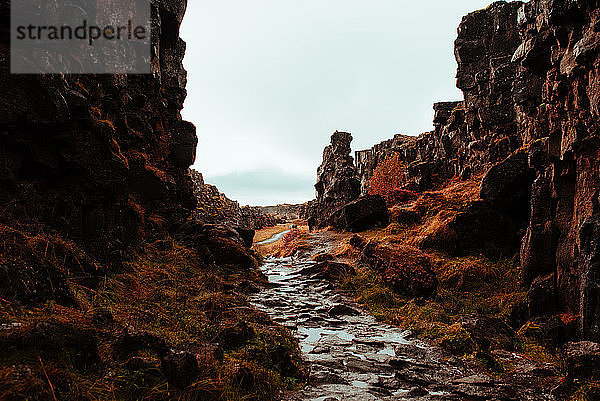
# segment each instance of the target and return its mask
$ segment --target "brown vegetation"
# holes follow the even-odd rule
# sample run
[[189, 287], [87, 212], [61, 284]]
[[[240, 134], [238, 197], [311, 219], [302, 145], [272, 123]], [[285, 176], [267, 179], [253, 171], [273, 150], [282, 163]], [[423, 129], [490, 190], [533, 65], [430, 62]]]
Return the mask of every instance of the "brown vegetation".
[[282, 239], [280, 244], [279, 251], [275, 253], [275, 257], [288, 257], [293, 255], [300, 251], [304, 250], [308, 250], [310, 247], [307, 241], [309, 235], [308, 235], [307, 231], [299, 229], [293, 229], [284, 235]]
[[[548, 343], [541, 332], [526, 331], [523, 327], [527, 326], [526, 303], [527, 293], [519, 285], [520, 268], [512, 255], [490, 258], [482, 255], [482, 250], [472, 250], [464, 254], [453, 256], [443, 249], [429, 249], [426, 254], [413, 247], [422, 248], [424, 238], [440, 232], [449, 220], [453, 219], [478, 202], [478, 179], [466, 181], [452, 181], [445, 187], [437, 191], [423, 192], [415, 201], [403, 207], [392, 208], [391, 215], [394, 222], [384, 229], [371, 230], [348, 239], [338, 246], [332, 254], [359, 259], [367, 242], [371, 241], [390, 249], [414, 249], [413, 253], [422, 255], [423, 267], [433, 266], [438, 283], [437, 292], [428, 300], [415, 298], [415, 294], [399, 290], [389, 276], [389, 270], [383, 270], [373, 263], [360, 263], [356, 276], [347, 276], [343, 285], [346, 290], [380, 320], [411, 329], [418, 335], [435, 341], [453, 353], [478, 362], [491, 373], [511, 374], [511, 362], [494, 356], [501, 350], [507, 350], [541, 362], [548, 362], [559, 368], [558, 355], [554, 353], [552, 344]], [[396, 281], [402, 277], [395, 275]]]
[[2, 226], [0, 274], [11, 281], [3, 281], [0, 303], [0, 323], [4, 333], [0, 333], [0, 399], [59, 400], [168, 400], [275, 399], [280, 391], [292, 388], [305, 377], [300, 367], [298, 345], [286, 330], [270, 321], [266, 315], [251, 308], [243, 294], [253, 288], [252, 281], [260, 280], [257, 270], [220, 266], [207, 266], [194, 250], [168, 238], [146, 245], [125, 262], [123, 271], [107, 275], [72, 244], [51, 235], [28, 233]]

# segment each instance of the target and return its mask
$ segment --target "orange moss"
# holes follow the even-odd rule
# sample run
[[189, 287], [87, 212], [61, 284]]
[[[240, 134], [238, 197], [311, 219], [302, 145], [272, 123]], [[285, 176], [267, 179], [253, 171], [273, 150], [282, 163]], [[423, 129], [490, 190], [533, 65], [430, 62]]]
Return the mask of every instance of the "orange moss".
[[300, 251], [309, 249], [310, 247], [306, 240], [308, 238], [308, 234], [306, 232], [299, 229], [294, 229], [289, 232], [282, 238], [279, 250], [276, 254], [277, 257], [287, 257], [291, 256]]
[[406, 166], [400, 154], [394, 154], [378, 164], [367, 184], [368, 192], [371, 195], [380, 195], [386, 198], [388, 198], [393, 191], [402, 187], [405, 183], [405, 176]]
[[[99, 266], [97, 273], [102, 279], [93, 287], [79, 278], [95, 264], [87, 262], [85, 254], [61, 239], [43, 234], [29, 235], [0, 225], [1, 248], [14, 250], [0, 253], [0, 264], [3, 269], [8, 259], [29, 254], [37, 255], [44, 260], [46, 269], [55, 263], [67, 277], [67, 286], [77, 302], [58, 304], [49, 292], [48, 300], [31, 305], [22, 304], [20, 297], [0, 302], [0, 323], [14, 325], [15, 329], [3, 330], [0, 341], [17, 341], [18, 346], [8, 348], [0, 361], [0, 399], [65, 400], [165, 400], [276, 399], [284, 388], [293, 388], [293, 383], [302, 377], [297, 344], [287, 331], [271, 322], [265, 314], [252, 309], [238, 288], [246, 280], [259, 280], [258, 272], [223, 268], [206, 268], [196, 252], [166, 238], [148, 245], [136, 254], [130, 254], [124, 270], [116, 274], [106, 274]], [[175, 388], [163, 368], [161, 347], [190, 349], [199, 364], [198, 377], [188, 387]], [[299, 370], [294, 378], [284, 376], [278, 361], [270, 358], [278, 347], [283, 347]], [[241, 325], [251, 328], [252, 335], [235, 344], [228, 344], [222, 331]], [[127, 332], [142, 336], [126, 354], [118, 347]], [[240, 366], [245, 366], [254, 383], [242, 387], [238, 381]], [[222, 358], [217, 358], [212, 343], [220, 341]], [[37, 263], [35, 259], [24, 258], [22, 264]]]

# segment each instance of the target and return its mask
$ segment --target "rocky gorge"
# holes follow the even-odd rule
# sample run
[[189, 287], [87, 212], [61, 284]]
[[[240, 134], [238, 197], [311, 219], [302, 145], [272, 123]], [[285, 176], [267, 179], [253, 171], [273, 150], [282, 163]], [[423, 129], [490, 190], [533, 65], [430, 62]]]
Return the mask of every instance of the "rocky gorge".
[[[480, 197], [488, 208], [505, 216], [518, 230], [521, 245], [511, 250], [520, 254], [523, 286], [531, 286], [534, 293], [543, 293], [548, 301], [541, 309], [535, 308], [537, 313], [569, 312], [578, 317], [578, 337], [599, 342], [596, 286], [594, 256], [597, 186], [595, 171], [597, 124], [597, 77], [598, 55], [596, 25], [599, 7], [595, 2], [559, 1], [533, 1], [527, 2], [497, 2], [486, 8], [463, 17], [455, 44], [455, 53], [458, 65], [457, 85], [464, 93], [464, 101], [434, 104], [434, 131], [415, 137], [398, 135], [367, 150], [357, 151], [354, 160], [349, 154], [351, 135], [333, 134], [332, 149], [340, 149], [333, 158], [327, 150], [318, 173], [316, 208], [327, 208], [330, 202], [336, 202], [334, 209], [368, 194], [368, 183], [381, 161], [395, 154], [406, 164], [403, 188], [421, 192], [438, 188], [454, 178], [465, 180], [475, 177], [480, 181]], [[316, 219], [328, 217], [328, 211], [316, 211]]]
[[[9, 1], [1, 0], [0, 77], [4, 93], [0, 111], [0, 400], [268, 400], [286, 398], [300, 400], [509, 400], [598, 399], [600, 395], [600, 268], [598, 264], [598, 133], [600, 50], [600, 5], [597, 1], [561, 0], [501, 1], [463, 17], [456, 40], [457, 84], [465, 99], [434, 104], [434, 130], [416, 137], [400, 135], [351, 156], [351, 133], [335, 131], [317, 172], [316, 199], [308, 204], [257, 208], [241, 207], [189, 168], [194, 163], [197, 141], [194, 126], [180, 117], [186, 93], [185, 47], [178, 30], [186, 9], [185, 0], [153, 0], [152, 75], [10, 75]], [[297, 217], [305, 218], [312, 234], [301, 227], [275, 233], [285, 257], [262, 255], [254, 242], [255, 230]], [[96, 13], [109, 14], [108, 3], [92, 0]]]
[[[186, 44], [178, 35], [187, 4], [185, 0], [151, 0], [151, 74], [10, 74], [10, 1], [0, 1], [2, 23], [0, 27], [0, 79], [3, 97], [0, 106], [0, 399], [5, 400], [168, 400], [175, 399], [202, 400], [232, 398], [272, 399], [303, 377], [297, 346], [292, 337], [265, 315], [249, 305], [246, 294], [261, 277], [256, 269], [258, 256], [250, 248], [255, 233], [250, 226], [265, 215], [252, 210], [245, 222], [193, 218], [198, 202], [189, 168], [195, 161], [197, 138], [194, 125], [182, 119], [181, 112], [186, 95], [186, 72], [182, 65]], [[90, 1], [83, 8], [99, 18], [110, 18], [112, 2]], [[56, 17], [61, 9], [48, 2], [33, 11]], [[66, 63], [74, 60], [54, 60], [49, 52], [46, 59]]]

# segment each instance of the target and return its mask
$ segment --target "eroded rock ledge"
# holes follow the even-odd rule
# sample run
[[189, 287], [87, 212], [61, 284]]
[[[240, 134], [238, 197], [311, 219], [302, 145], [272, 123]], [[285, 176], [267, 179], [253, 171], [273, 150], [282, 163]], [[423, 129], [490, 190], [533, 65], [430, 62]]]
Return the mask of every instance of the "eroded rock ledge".
[[[464, 101], [435, 104], [434, 131], [415, 137], [397, 136], [368, 150], [356, 152], [355, 164], [346, 152], [349, 141], [338, 147], [335, 135], [320, 167], [317, 186], [318, 197], [305, 212], [317, 220], [328, 218], [332, 203], [355, 199], [366, 192], [366, 183], [381, 160], [392, 154], [400, 154], [407, 165], [407, 188], [419, 191], [435, 188], [456, 177], [464, 179], [483, 175], [481, 196], [492, 208], [509, 216], [521, 230], [520, 254], [523, 284], [551, 299], [537, 314], [568, 312], [578, 317], [579, 337], [600, 342], [600, 277], [598, 241], [600, 222], [599, 206], [600, 181], [598, 120], [600, 108], [600, 9], [597, 1], [558, 1], [535, 0], [528, 2], [498, 2], [464, 17], [458, 29], [455, 52], [458, 65], [457, 86], [463, 91]], [[344, 149], [338, 156], [331, 149]], [[361, 191], [355, 190], [357, 180]]]
[[[194, 125], [183, 120], [180, 113], [186, 94], [186, 73], [182, 64], [186, 45], [179, 37], [179, 28], [187, 2], [176, 0], [152, 1], [153, 35], [152, 75], [10, 75], [8, 59], [9, 49], [9, 1], [3, 0], [0, 4], [2, 15], [0, 51], [3, 60], [0, 64], [0, 85], [3, 89], [3, 100], [0, 104], [0, 201], [2, 219], [13, 218], [23, 224], [28, 222], [46, 225], [65, 237], [79, 243], [101, 261], [119, 265], [124, 250], [154, 233], [170, 232], [186, 220], [195, 205], [188, 168], [194, 161], [197, 141]], [[109, 13], [108, 6], [96, 1], [97, 14]]]

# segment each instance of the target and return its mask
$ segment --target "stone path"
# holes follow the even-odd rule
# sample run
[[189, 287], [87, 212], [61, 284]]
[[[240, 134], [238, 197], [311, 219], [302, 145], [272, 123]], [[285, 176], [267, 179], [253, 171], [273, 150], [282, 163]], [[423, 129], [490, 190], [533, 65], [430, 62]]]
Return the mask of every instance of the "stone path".
[[299, 340], [304, 357], [310, 365], [310, 383], [301, 391], [288, 395], [288, 400], [343, 401], [400, 400], [466, 400], [552, 400], [549, 396], [537, 394], [535, 390], [526, 386], [496, 382], [492, 377], [474, 370], [462, 361], [431, 345], [411, 337], [411, 333], [379, 322], [336, 291], [333, 284], [311, 276], [313, 262], [307, 260], [281, 259], [268, 259], [262, 268], [272, 284], [250, 298], [255, 306], [265, 311], [276, 321], [292, 330]]

